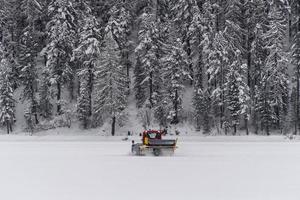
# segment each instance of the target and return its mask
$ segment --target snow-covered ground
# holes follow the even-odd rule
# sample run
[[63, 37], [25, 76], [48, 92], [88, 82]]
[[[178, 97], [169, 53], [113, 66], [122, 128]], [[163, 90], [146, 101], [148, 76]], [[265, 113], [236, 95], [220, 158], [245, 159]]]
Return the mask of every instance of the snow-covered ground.
[[110, 137], [84, 136], [80, 137], [70, 136], [48, 136], [40, 137], [18, 136], [0, 136], [0, 199], [11, 200], [105, 200], [137, 199], [150, 200], [156, 199], [189, 200], [300, 200], [300, 144], [299, 140], [287, 141], [282, 136], [264, 137], [186, 137], [179, 138], [179, 147], [174, 157], [138, 157], [130, 156], [130, 141], [122, 141], [120, 137]]

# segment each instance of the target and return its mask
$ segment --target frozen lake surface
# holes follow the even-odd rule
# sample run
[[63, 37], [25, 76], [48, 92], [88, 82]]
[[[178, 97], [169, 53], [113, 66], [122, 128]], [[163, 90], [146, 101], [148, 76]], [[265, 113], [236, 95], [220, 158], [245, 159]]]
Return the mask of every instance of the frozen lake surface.
[[269, 139], [264, 137], [245, 139], [245, 137], [235, 137], [223, 139], [219, 137], [197, 140], [193, 142], [188, 139], [180, 140], [176, 154], [172, 157], [135, 157], [130, 155], [130, 141], [122, 141], [118, 139], [84, 139], [84, 137], [69, 138], [59, 137], [39, 139], [27, 137], [0, 137], [0, 199], [11, 200], [107, 200], [135, 199], [152, 200], [156, 199], [191, 200], [300, 200], [300, 144], [297, 140], [291, 142], [278, 137]]

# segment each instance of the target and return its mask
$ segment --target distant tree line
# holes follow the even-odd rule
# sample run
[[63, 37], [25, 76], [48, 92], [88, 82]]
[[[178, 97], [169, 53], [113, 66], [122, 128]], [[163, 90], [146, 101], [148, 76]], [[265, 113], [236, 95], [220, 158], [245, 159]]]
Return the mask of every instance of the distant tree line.
[[[295, 0], [0, 0], [0, 121], [10, 133], [15, 122], [15, 107], [18, 99], [14, 99], [14, 94], [17, 89], [22, 90], [21, 100], [26, 103], [24, 114], [28, 127], [31, 131], [56, 118], [60, 118], [63, 124], [74, 114], [70, 107], [69, 99], [76, 105], [76, 118], [84, 129], [101, 126], [108, 121], [111, 125], [111, 135], [115, 134], [116, 124], [122, 124], [126, 119], [126, 110], [129, 96], [133, 96], [140, 113], [146, 115], [150, 113], [160, 127], [181, 123], [185, 118], [182, 105], [184, 92], [187, 88], [193, 88], [190, 123], [194, 125], [196, 130], [208, 134], [213, 130], [227, 134], [237, 134], [238, 130], [268, 135], [273, 131], [284, 133], [291, 132], [297, 134], [300, 128], [300, 81], [300, 0]], [[70, 98], [65, 97], [66, 91]]]

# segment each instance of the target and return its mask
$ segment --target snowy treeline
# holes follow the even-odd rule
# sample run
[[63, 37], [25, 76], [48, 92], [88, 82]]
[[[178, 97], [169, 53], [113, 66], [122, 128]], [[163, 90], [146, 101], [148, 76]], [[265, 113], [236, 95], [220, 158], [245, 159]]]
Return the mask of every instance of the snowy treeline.
[[[30, 131], [44, 127], [40, 124], [50, 123], [58, 117], [61, 126], [70, 126], [70, 119], [74, 115], [83, 128], [97, 127], [108, 121], [111, 125], [113, 134], [117, 124], [125, 124], [129, 96], [134, 96], [140, 119], [147, 119], [151, 115], [160, 127], [189, 121], [198, 130], [208, 134], [213, 128], [220, 132], [235, 134], [240, 129], [258, 134], [269, 134], [273, 130], [284, 132], [292, 131], [297, 133], [300, 126], [299, 99], [300, 93], [300, 0], [294, 0], [0, 0], [0, 42], [0, 120], [10, 133], [15, 122], [15, 106], [19, 99], [14, 99], [14, 92], [19, 89], [23, 91], [20, 99], [28, 106], [23, 110], [27, 125]], [[188, 118], [182, 109], [183, 95], [187, 88], [193, 88], [192, 112]], [[76, 111], [68, 107], [70, 99], [76, 103]], [[65, 97], [66, 91], [71, 98]]]

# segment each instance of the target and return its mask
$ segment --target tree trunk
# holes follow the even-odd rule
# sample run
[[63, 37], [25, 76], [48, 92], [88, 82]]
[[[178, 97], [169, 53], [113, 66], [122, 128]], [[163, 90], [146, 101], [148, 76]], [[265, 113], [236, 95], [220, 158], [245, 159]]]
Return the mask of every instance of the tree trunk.
[[[259, 127], [257, 118], [258, 116], [257, 117], [257, 113], [254, 108], [253, 113], [252, 125], [254, 126], [254, 132], [257, 136], [258, 134]], [[257, 103], [255, 100], [255, 105]]]
[[197, 115], [196, 120], [196, 130], [198, 133], [201, 129], [201, 124], [200, 126], [201, 122], [201, 121], [199, 117]]
[[220, 12], [221, 14], [220, 9], [217, 9], [217, 13], [215, 19], [216, 28], [216, 32], [219, 32], [221, 28], [220, 27], [220, 17], [221, 19]]
[[11, 133], [10, 132], [9, 122], [7, 120], [6, 122], [7, 130], [7, 134]]
[[189, 72], [190, 76], [192, 79], [190, 81], [190, 85], [193, 85], [194, 74], [193, 70], [194, 72], [193, 68], [192, 57], [191, 53], [192, 54], [190, 41], [187, 37], [186, 42], [186, 46], [187, 44], [186, 51], [187, 55], [190, 62], [189, 65]]
[[194, 84], [194, 85], [198, 87], [195, 89], [201, 88], [202, 91], [205, 88], [207, 88], [207, 85], [204, 85], [207, 83], [204, 83], [206, 80], [205, 74], [206, 75], [203, 62], [202, 53], [200, 53], [204, 50], [202, 49], [198, 56], [198, 64], [197, 68], [199, 69], [194, 69], [198, 72], [193, 74], [195, 75], [194, 76], [197, 74], [197, 77], [194, 77]]
[[297, 66], [297, 75], [296, 80], [297, 78], [296, 82], [297, 80], [296, 99], [296, 113], [295, 128], [295, 133], [297, 136], [299, 121], [299, 97], [300, 93], [299, 95], [300, 91], [299, 92], [300, 88], [300, 81], [299, 83], [300, 76], [299, 78], [300, 73], [299, 68], [300, 66]]
[[93, 72], [92, 68], [93, 68], [92, 64], [90, 64], [89, 69], [89, 114], [88, 112], [90, 118], [92, 115], [92, 99], [93, 85], [93, 81], [94, 77], [93, 76]]
[[44, 57], [44, 64], [46, 67], [47, 63], [47, 56], [46, 55], [42, 56]]
[[295, 119], [294, 128], [294, 135], [297, 135], [297, 121]]
[[33, 107], [32, 107], [34, 115], [35, 123], [35, 124], [39, 124], [38, 115], [38, 111], [37, 104], [36, 100], [32, 100]]
[[250, 91], [253, 91], [252, 87], [251, 72], [251, 55], [252, 57], [251, 52], [251, 44], [248, 38], [248, 42], [247, 46], [248, 50], [247, 55], [247, 82], [248, 86], [250, 89]]
[[266, 127], [266, 133], [268, 137], [270, 135], [269, 128], [269, 124], [267, 122]]
[[153, 6], [154, 10], [153, 8], [153, 14], [155, 18], [156, 22], [158, 20], [158, 16], [159, 4], [159, 0], [153, 0], [152, 4], [153, 2]]
[[[297, 82], [296, 99], [296, 114], [295, 133], [296, 135], [298, 132], [298, 128], [300, 128], [299, 123], [300, 123], [299, 110], [300, 108], [299, 107], [300, 101], [299, 103], [300, 89], [300, 66], [298, 63], [297, 68], [296, 80]], [[298, 0], [297, 6], [296, 4], [297, 8], [298, 18], [300, 15], [300, 3]], [[297, 30], [299, 34], [300, 32], [300, 19], [298, 19]]]
[[235, 124], [232, 126], [234, 127], [234, 131], [233, 135], [236, 135], [237, 129], [237, 125]]
[[153, 74], [151, 71], [150, 73], [149, 77], [150, 75], [149, 82], [149, 100], [150, 106], [152, 109], [153, 103], [152, 97], [153, 91]]
[[292, 36], [293, 38], [292, 33], [292, 16], [291, 12], [288, 12], [288, 19], [289, 33], [289, 41], [291, 44], [292, 40]]
[[246, 135], [250, 135], [249, 134], [248, 121], [247, 116], [245, 116], [245, 123]]
[[12, 123], [10, 122], [8, 123], [9, 125], [10, 132], [14, 131], [13, 130], [12, 127]]
[[115, 128], [116, 118], [114, 115], [112, 118], [112, 124], [111, 131], [111, 135], [114, 136], [115, 134]]
[[77, 92], [77, 97], [81, 96], [80, 95], [80, 87], [81, 83], [80, 79], [78, 79], [78, 83]]
[[258, 134], [259, 127], [257, 122], [255, 122], [255, 125], [254, 130], [255, 128], [254, 132], [257, 136]]
[[72, 77], [69, 84], [71, 84], [69, 86], [70, 92], [69, 90], [70, 94], [70, 99], [73, 100], [75, 99], [74, 93], [75, 89], [75, 85], [74, 76], [72, 76]]
[[59, 81], [57, 83], [57, 112], [59, 116], [61, 113], [61, 107], [60, 103], [61, 97], [61, 85]]
[[88, 125], [88, 121], [86, 115], [83, 119], [83, 128], [86, 129], [87, 129]]
[[126, 70], [127, 78], [128, 84], [127, 82], [128, 86], [128, 94], [130, 94], [130, 66], [129, 57], [129, 53], [127, 50], [125, 54], [126, 62]]
[[38, 114], [36, 112], [34, 115], [35, 119], [35, 123], [38, 124], [39, 124], [38, 118]]
[[38, 113], [37, 104], [38, 104], [35, 98], [35, 94], [34, 85], [32, 84], [30, 85], [32, 93], [31, 95], [31, 99], [32, 109], [31, 113], [34, 113], [35, 123], [36, 124], [38, 124], [39, 123], [38, 118], [37, 111]]
[[[220, 122], [221, 124], [221, 129], [223, 126], [224, 118], [225, 100], [224, 90], [222, 88], [221, 97], [222, 105], [220, 107], [220, 117], [221, 115], [220, 119], [221, 118]], [[220, 77], [221, 75], [221, 80], [219, 81], [221, 81], [220, 85], [221, 89], [224, 84], [224, 78], [223, 65], [221, 65], [221, 72]]]
[[174, 107], [175, 114], [173, 118], [173, 124], [177, 124], [179, 122], [178, 117], [178, 92], [176, 88], [175, 92]]

